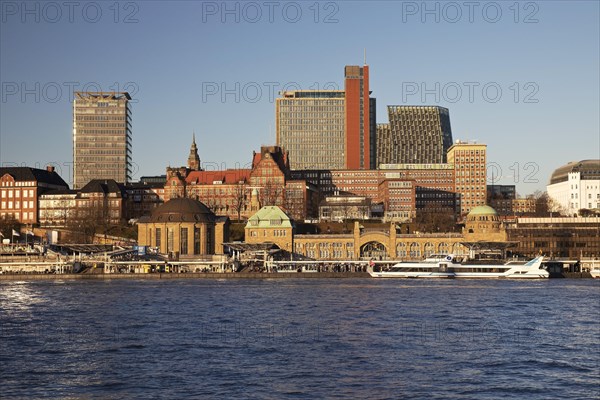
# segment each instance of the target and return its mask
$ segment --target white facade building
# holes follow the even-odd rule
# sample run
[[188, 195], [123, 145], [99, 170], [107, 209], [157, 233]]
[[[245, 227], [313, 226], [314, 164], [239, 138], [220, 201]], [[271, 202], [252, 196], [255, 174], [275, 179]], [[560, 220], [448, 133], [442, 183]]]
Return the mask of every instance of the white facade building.
[[554, 200], [568, 216], [579, 215], [579, 210], [584, 209], [600, 209], [600, 160], [584, 160], [579, 162], [571, 162], [555, 170], [547, 187], [547, 192], [550, 198]]

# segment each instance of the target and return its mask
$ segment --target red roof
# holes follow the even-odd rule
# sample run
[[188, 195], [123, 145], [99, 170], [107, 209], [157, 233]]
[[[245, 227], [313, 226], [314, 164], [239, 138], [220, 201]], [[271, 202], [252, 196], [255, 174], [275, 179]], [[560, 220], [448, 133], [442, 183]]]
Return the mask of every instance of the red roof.
[[200, 184], [211, 185], [218, 181], [221, 184], [236, 184], [241, 181], [248, 182], [250, 178], [250, 169], [231, 169], [233, 170], [217, 171], [191, 171], [185, 179], [187, 184]]

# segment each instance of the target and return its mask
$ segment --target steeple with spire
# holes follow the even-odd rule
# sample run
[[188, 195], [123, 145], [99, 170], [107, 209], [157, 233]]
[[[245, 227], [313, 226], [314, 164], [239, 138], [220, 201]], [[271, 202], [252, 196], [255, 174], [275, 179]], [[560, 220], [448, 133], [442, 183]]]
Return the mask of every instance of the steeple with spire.
[[193, 139], [192, 144], [190, 149], [190, 153], [188, 159], [188, 167], [190, 170], [199, 171], [201, 170], [200, 165], [200, 160], [195, 140], [195, 131], [193, 134]]

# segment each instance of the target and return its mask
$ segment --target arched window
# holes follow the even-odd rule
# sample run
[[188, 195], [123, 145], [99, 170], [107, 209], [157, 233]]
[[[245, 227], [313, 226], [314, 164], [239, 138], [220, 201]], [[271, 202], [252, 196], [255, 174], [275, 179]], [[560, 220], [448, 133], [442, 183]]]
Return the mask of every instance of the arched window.
[[421, 252], [420, 247], [418, 243], [411, 243], [409, 250], [411, 252], [409, 253], [411, 258], [420, 258], [421, 256]]
[[401, 258], [405, 258], [407, 255], [407, 248], [406, 243], [402, 242], [397, 244], [396, 253], [397, 253], [397, 257]]
[[449, 253], [449, 247], [447, 243], [440, 243], [438, 249], [438, 253], [444, 255]]
[[459, 243], [455, 243], [453, 247], [453, 249], [452, 253], [455, 255], [466, 255], [468, 252], [466, 248], [462, 245]]
[[361, 257], [367, 258], [380, 259], [387, 259], [387, 253], [386, 249], [384, 245], [378, 242], [370, 242], [361, 247]]
[[429, 242], [425, 244], [424, 252], [424, 256], [427, 257], [428, 257], [434, 253], [434, 245], [431, 243]]

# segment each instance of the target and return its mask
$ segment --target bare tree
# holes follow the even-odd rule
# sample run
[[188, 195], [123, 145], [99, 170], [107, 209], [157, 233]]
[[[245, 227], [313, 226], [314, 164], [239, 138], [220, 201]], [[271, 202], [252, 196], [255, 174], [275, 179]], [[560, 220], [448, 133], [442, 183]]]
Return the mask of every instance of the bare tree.
[[260, 195], [261, 205], [268, 206], [279, 205], [283, 203], [282, 199], [283, 195], [283, 186], [272, 180], [268, 180], [260, 191]]
[[106, 235], [110, 229], [116, 226], [111, 219], [110, 210], [108, 206], [108, 200], [104, 199], [88, 199], [84, 204], [79, 206], [71, 213], [67, 214], [66, 228], [72, 233], [69, 241], [73, 242], [86, 244], [94, 242], [94, 236], [98, 233]]
[[538, 190], [539, 191], [534, 192], [533, 196], [535, 200], [535, 212], [532, 214], [537, 217], [547, 217], [553, 215], [564, 215], [565, 211], [563, 207], [557, 202], [549, 196], [547, 192], [543, 192]]
[[217, 203], [215, 198], [211, 196], [207, 197], [205, 202], [203, 203], [214, 213], [218, 212], [217, 211]]
[[350, 230], [348, 224], [348, 220], [349, 220], [353, 210], [352, 211], [352, 206], [345, 201], [343, 203], [336, 207], [339, 211], [342, 217], [342, 221], [344, 224], [344, 233], [346, 233], [350, 232]]
[[234, 190], [233, 204], [234, 208], [237, 213], [237, 221], [240, 221], [241, 217], [241, 212], [245, 207], [247, 202], [246, 193], [246, 184], [243, 182], [239, 182], [236, 186]]
[[417, 210], [415, 222], [416, 222], [416, 229], [423, 232], [431, 232], [435, 233], [440, 232], [452, 232], [456, 230], [456, 223], [453, 209], [448, 207], [444, 208], [437, 207], [432, 204], [428, 204], [424, 207]]

